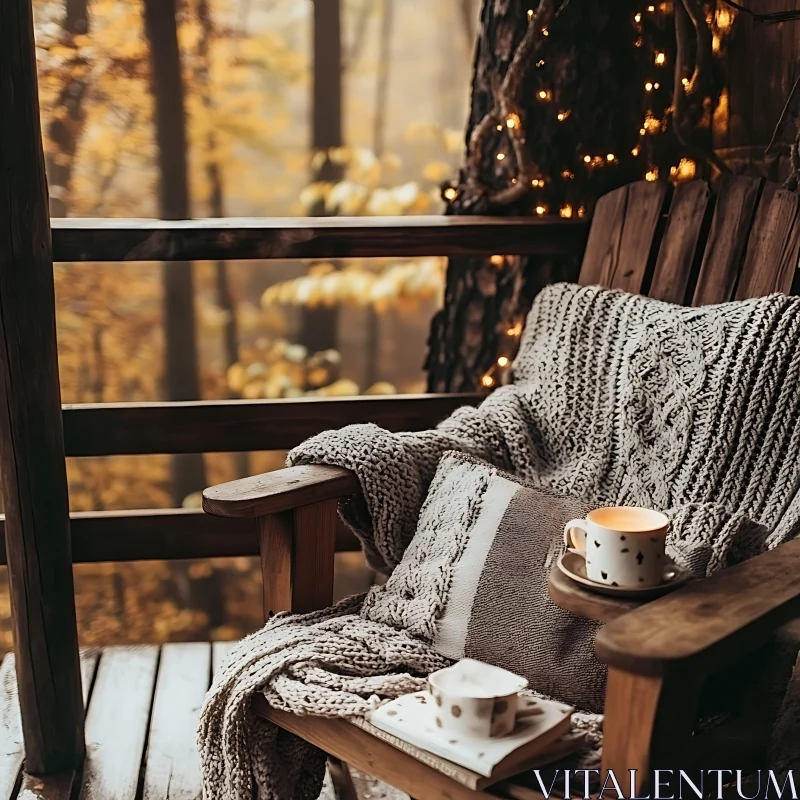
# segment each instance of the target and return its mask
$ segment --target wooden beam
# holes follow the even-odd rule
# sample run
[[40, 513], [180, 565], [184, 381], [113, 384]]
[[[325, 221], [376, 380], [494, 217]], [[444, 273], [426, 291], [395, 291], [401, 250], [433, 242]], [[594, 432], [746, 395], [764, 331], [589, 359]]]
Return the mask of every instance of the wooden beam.
[[46, 183], [40, 125], [31, 0], [4, 0], [0, 5], [0, 329], [0, 472], [7, 519], [7, 542], [12, 619], [27, 772], [44, 774], [77, 768], [84, 757], [83, 710], [70, 551], [70, 538], [55, 325], [53, 269]]
[[53, 221], [54, 260], [61, 262], [183, 261], [210, 260], [374, 257], [394, 257], [513, 254], [581, 255], [590, 225], [587, 220], [440, 216], [335, 218], [209, 219], [182, 221], [164, 221], [145, 219], [61, 219]]
[[342, 398], [305, 398], [281, 400], [255, 400], [67, 405], [63, 409], [65, 445], [67, 456], [92, 456], [213, 452], [245, 452], [289, 449], [321, 431], [356, 423], [372, 422], [392, 431], [421, 430], [433, 427], [457, 408], [466, 405], [476, 405], [482, 398], [476, 394], [365, 396]]
[[[255, 556], [259, 554], [255, 523], [247, 519], [215, 517], [198, 509], [144, 509], [113, 511], [72, 512], [72, 563], [89, 563], [241, 557]], [[351, 552], [360, 550], [359, 541], [343, 526], [337, 533], [336, 552]], [[0, 514], [0, 566], [6, 565], [5, 534], [5, 521]]]
[[[252, 556], [259, 555], [255, 521], [244, 518], [224, 518], [208, 514], [199, 509], [149, 509], [75, 512], [71, 513], [72, 563], [85, 563], [191, 559]], [[337, 531], [336, 552], [352, 552], [360, 550], [360, 544], [354, 535], [342, 523]], [[6, 565], [5, 538], [5, 521], [0, 514], [0, 565]]]

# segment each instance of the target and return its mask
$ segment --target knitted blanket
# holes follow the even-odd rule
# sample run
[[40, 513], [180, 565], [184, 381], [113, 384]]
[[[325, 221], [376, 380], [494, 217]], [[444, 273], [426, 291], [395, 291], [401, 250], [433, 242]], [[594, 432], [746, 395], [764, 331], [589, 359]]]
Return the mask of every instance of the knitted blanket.
[[[398, 564], [415, 531], [419, 511], [441, 455], [450, 449], [472, 454], [545, 489], [599, 503], [607, 501], [669, 509], [686, 522], [678, 537], [696, 557], [691, 565], [696, 574], [706, 574], [791, 539], [800, 528], [800, 299], [780, 296], [699, 308], [684, 308], [601, 288], [560, 284], [546, 288], [535, 300], [514, 367], [514, 384], [497, 390], [478, 408], [462, 408], [430, 432], [392, 434], [373, 425], [354, 426], [316, 436], [290, 453], [288, 463], [328, 463], [355, 470], [364, 491], [342, 503], [340, 511], [359, 536], [371, 563], [387, 572]], [[383, 609], [380, 621], [368, 618], [381, 599], [379, 586], [368, 594], [308, 616], [280, 615], [235, 647], [207, 697], [198, 734], [206, 798], [249, 799], [254, 781], [265, 799], [313, 798], [319, 793], [324, 763], [321, 753], [248, 713], [250, 697], [262, 691], [272, 707], [300, 714], [358, 716], [385, 699], [422, 688], [426, 674], [447, 663], [423, 637], [414, 637], [402, 603]], [[732, 537], [707, 514], [686, 514], [685, 507], [708, 503], [756, 524], [742, 526], [753, 535]], [[783, 731], [797, 731], [795, 718], [783, 723]]]

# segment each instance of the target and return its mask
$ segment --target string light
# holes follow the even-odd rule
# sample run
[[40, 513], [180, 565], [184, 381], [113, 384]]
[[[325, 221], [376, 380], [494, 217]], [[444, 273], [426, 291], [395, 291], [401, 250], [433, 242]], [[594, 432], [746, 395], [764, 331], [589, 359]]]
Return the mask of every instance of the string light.
[[585, 206], [580, 206], [577, 213], [579, 218], [580, 217], [585, 217], [586, 213], [586, 209]]
[[567, 219], [572, 218], [573, 214], [573, 209], [571, 205], [566, 204], [560, 208], [560, 216]]
[[642, 14], [637, 12], [634, 17], [634, 21], [637, 23], [640, 23], [642, 18]]
[[658, 90], [660, 87], [660, 83], [656, 82], [653, 85], [654, 89]]
[[501, 267], [505, 265], [505, 260], [504, 256], [500, 255], [492, 255], [490, 258], [490, 262], [493, 266], [497, 267]]
[[640, 151], [640, 147], [637, 145], [632, 149], [631, 154], [635, 157], [639, 156]]
[[568, 180], [570, 179], [574, 179], [575, 175], [571, 171], [567, 170], [565, 170], [561, 172], [561, 177]]
[[507, 335], [510, 337], [517, 337], [521, 335], [522, 331], [522, 322], [517, 322], [514, 326], [510, 327], [507, 331]]
[[547, 211], [547, 207], [542, 205], [538, 205], [535, 209], [536, 214], [540, 216], [544, 215]]
[[458, 195], [457, 191], [454, 188], [450, 187], [444, 191], [444, 195], [445, 199], [451, 201], [456, 199]]
[[697, 166], [694, 160], [687, 158], [682, 158], [678, 164], [678, 165], [671, 167], [670, 172], [671, 177], [677, 182], [681, 182], [690, 180], [694, 178], [696, 174]]
[[516, 113], [513, 113], [508, 116], [506, 120], [506, 124], [509, 129], [514, 129], [515, 127], [519, 127], [521, 121], [519, 117]]
[[607, 154], [606, 158], [608, 162], [613, 162], [616, 160], [616, 156], [612, 153], [608, 153], [610, 154]]
[[656, 12], [655, 11], [655, 7], [654, 5], [650, 5], [647, 7], [647, 11], [650, 13]]
[[726, 31], [732, 26], [732, 16], [729, 10], [725, 7], [717, 8], [716, 15], [716, 27], [722, 32]]
[[639, 131], [643, 135], [647, 133], [653, 134], [661, 130], [661, 121], [650, 113], [644, 120], [643, 128]]
[[682, 84], [684, 87], [688, 86], [689, 82], [689, 79], [685, 77], [683, 78], [682, 79]]
[[507, 366], [510, 362], [510, 361], [507, 357], [503, 356], [501, 356], [497, 361], [498, 366], [502, 368]]
[[534, 10], [530, 8], [527, 12], [528, 21], [530, 22], [533, 19], [534, 15]]
[[549, 90], [540, 90], [537, 94], [539, 100], [543, 102], [547, 102], [551, 99], [552, 95]]
[[496, 127], [497, 131], [502, 131], [503, 129], [502, 125], [497, 125]]
[[541, 68], [545, 63], [544, 59], [540, 59], [540, 60], [536, 62], [536, 66], [539, 68]]
[[653, 89], [653, 83], [649, 82], [647, 82], [644, 87], [647, 92], [651, 92]]
[[496, 159], [499, 161], [501, 161], [505, 159], [505, 154], [503, 153], [499, 153], [496, 155]]
[[585, 155], [583, 159], [586, 164], [591, 163], [592, 159], [592, 157], [588, 155]]
[[543, 28], [541, 32], [543, 36], [549, 36], [549, 32], [547, 28]]
[[658, 180], [659, 172], [658, 167], [651, 167], [645, 174], [645, 180], [651, 182]]
[[655, 57], [655, 63], [660, 66], [664, 65], [666, 61], [666, 56], [664, 52], [656, 52]]
[[568, 110], [564, 111], [560, 111], [557, 115], [557, 119], [559, 122], [563, 121], [570, 116], [571, 111]]
[[483, 386], [489, 388], [493, 386], [495, 382], [494, 378], [491, 375], [487, 374], [482, 377], [481, 381]]

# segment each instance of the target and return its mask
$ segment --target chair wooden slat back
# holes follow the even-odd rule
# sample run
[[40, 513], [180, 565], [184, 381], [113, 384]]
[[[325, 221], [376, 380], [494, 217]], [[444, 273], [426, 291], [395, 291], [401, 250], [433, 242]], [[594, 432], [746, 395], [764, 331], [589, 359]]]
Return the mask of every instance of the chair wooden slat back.
[[775, 292], [790, 292], [800, 253], [800, 197], [794, 193], [784, 189], [769, 191], [765, 188], [758, 207], [735, 297], [739, 299], [766, 295]]
[[763, 179], [742, 176], [733, 178], [727, 177], [722, 179], [717, 195], [714, 215], [692, 303], [696, 306], [725, 302], [732, 299], [744, 259], [746, 248], [763, 185]]
[[624, 186], [602, 197], [597, 203], [584, 257], [579, 280], [584, 285], [598, 284], [631, 292], [646, 292], [655, 259], [654, 244], [660, 240], [660, 229], [663, 225], [663, 213], [671, 187], [661, 183], [645, 181]]
[[710, 187], [704, 181], [692, 181], [678, 186], [673, 195], [649, 293], [650, 297], [672, 303], [684, 304], [690, 300], [697, 278], [707, 236], [713, 208]]
[[792, 290], [800, 257], [800, 196], [759, 178], [725, 176], [715, 194], [704, 181], [681, 184], [672, 195], [665, 184], [638, 182], [616, 190], [599, 199], [589, 236], [579, 280], [582, 285], [596, 284], [644, 294], [665, 301], [698, 306]]

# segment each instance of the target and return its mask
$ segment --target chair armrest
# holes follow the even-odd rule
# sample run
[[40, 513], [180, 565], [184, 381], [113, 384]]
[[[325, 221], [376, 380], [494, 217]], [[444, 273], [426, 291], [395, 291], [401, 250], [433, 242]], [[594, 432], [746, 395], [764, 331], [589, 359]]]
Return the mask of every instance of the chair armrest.
[[289, 510], [321, 501], [330, 500], [358, 492], [361, 486], [354, 472], [343, 468], [323, 465], [306, 465], [287, 468], [210, 487], [203, 492], [203, 511], [216, 516], [253, 518]]
[[766, 643], [772, 633], [786, 622], [800, 615], [800, 538], [705, 579], [693, 582], [669, 595], [642, 606], [612, 622], [600, 631], [596, 639], [596, 651], [599, 658], [611, 666], [642, 675], [661, 675], [671, 664], [687, 662], [708, 673]]

